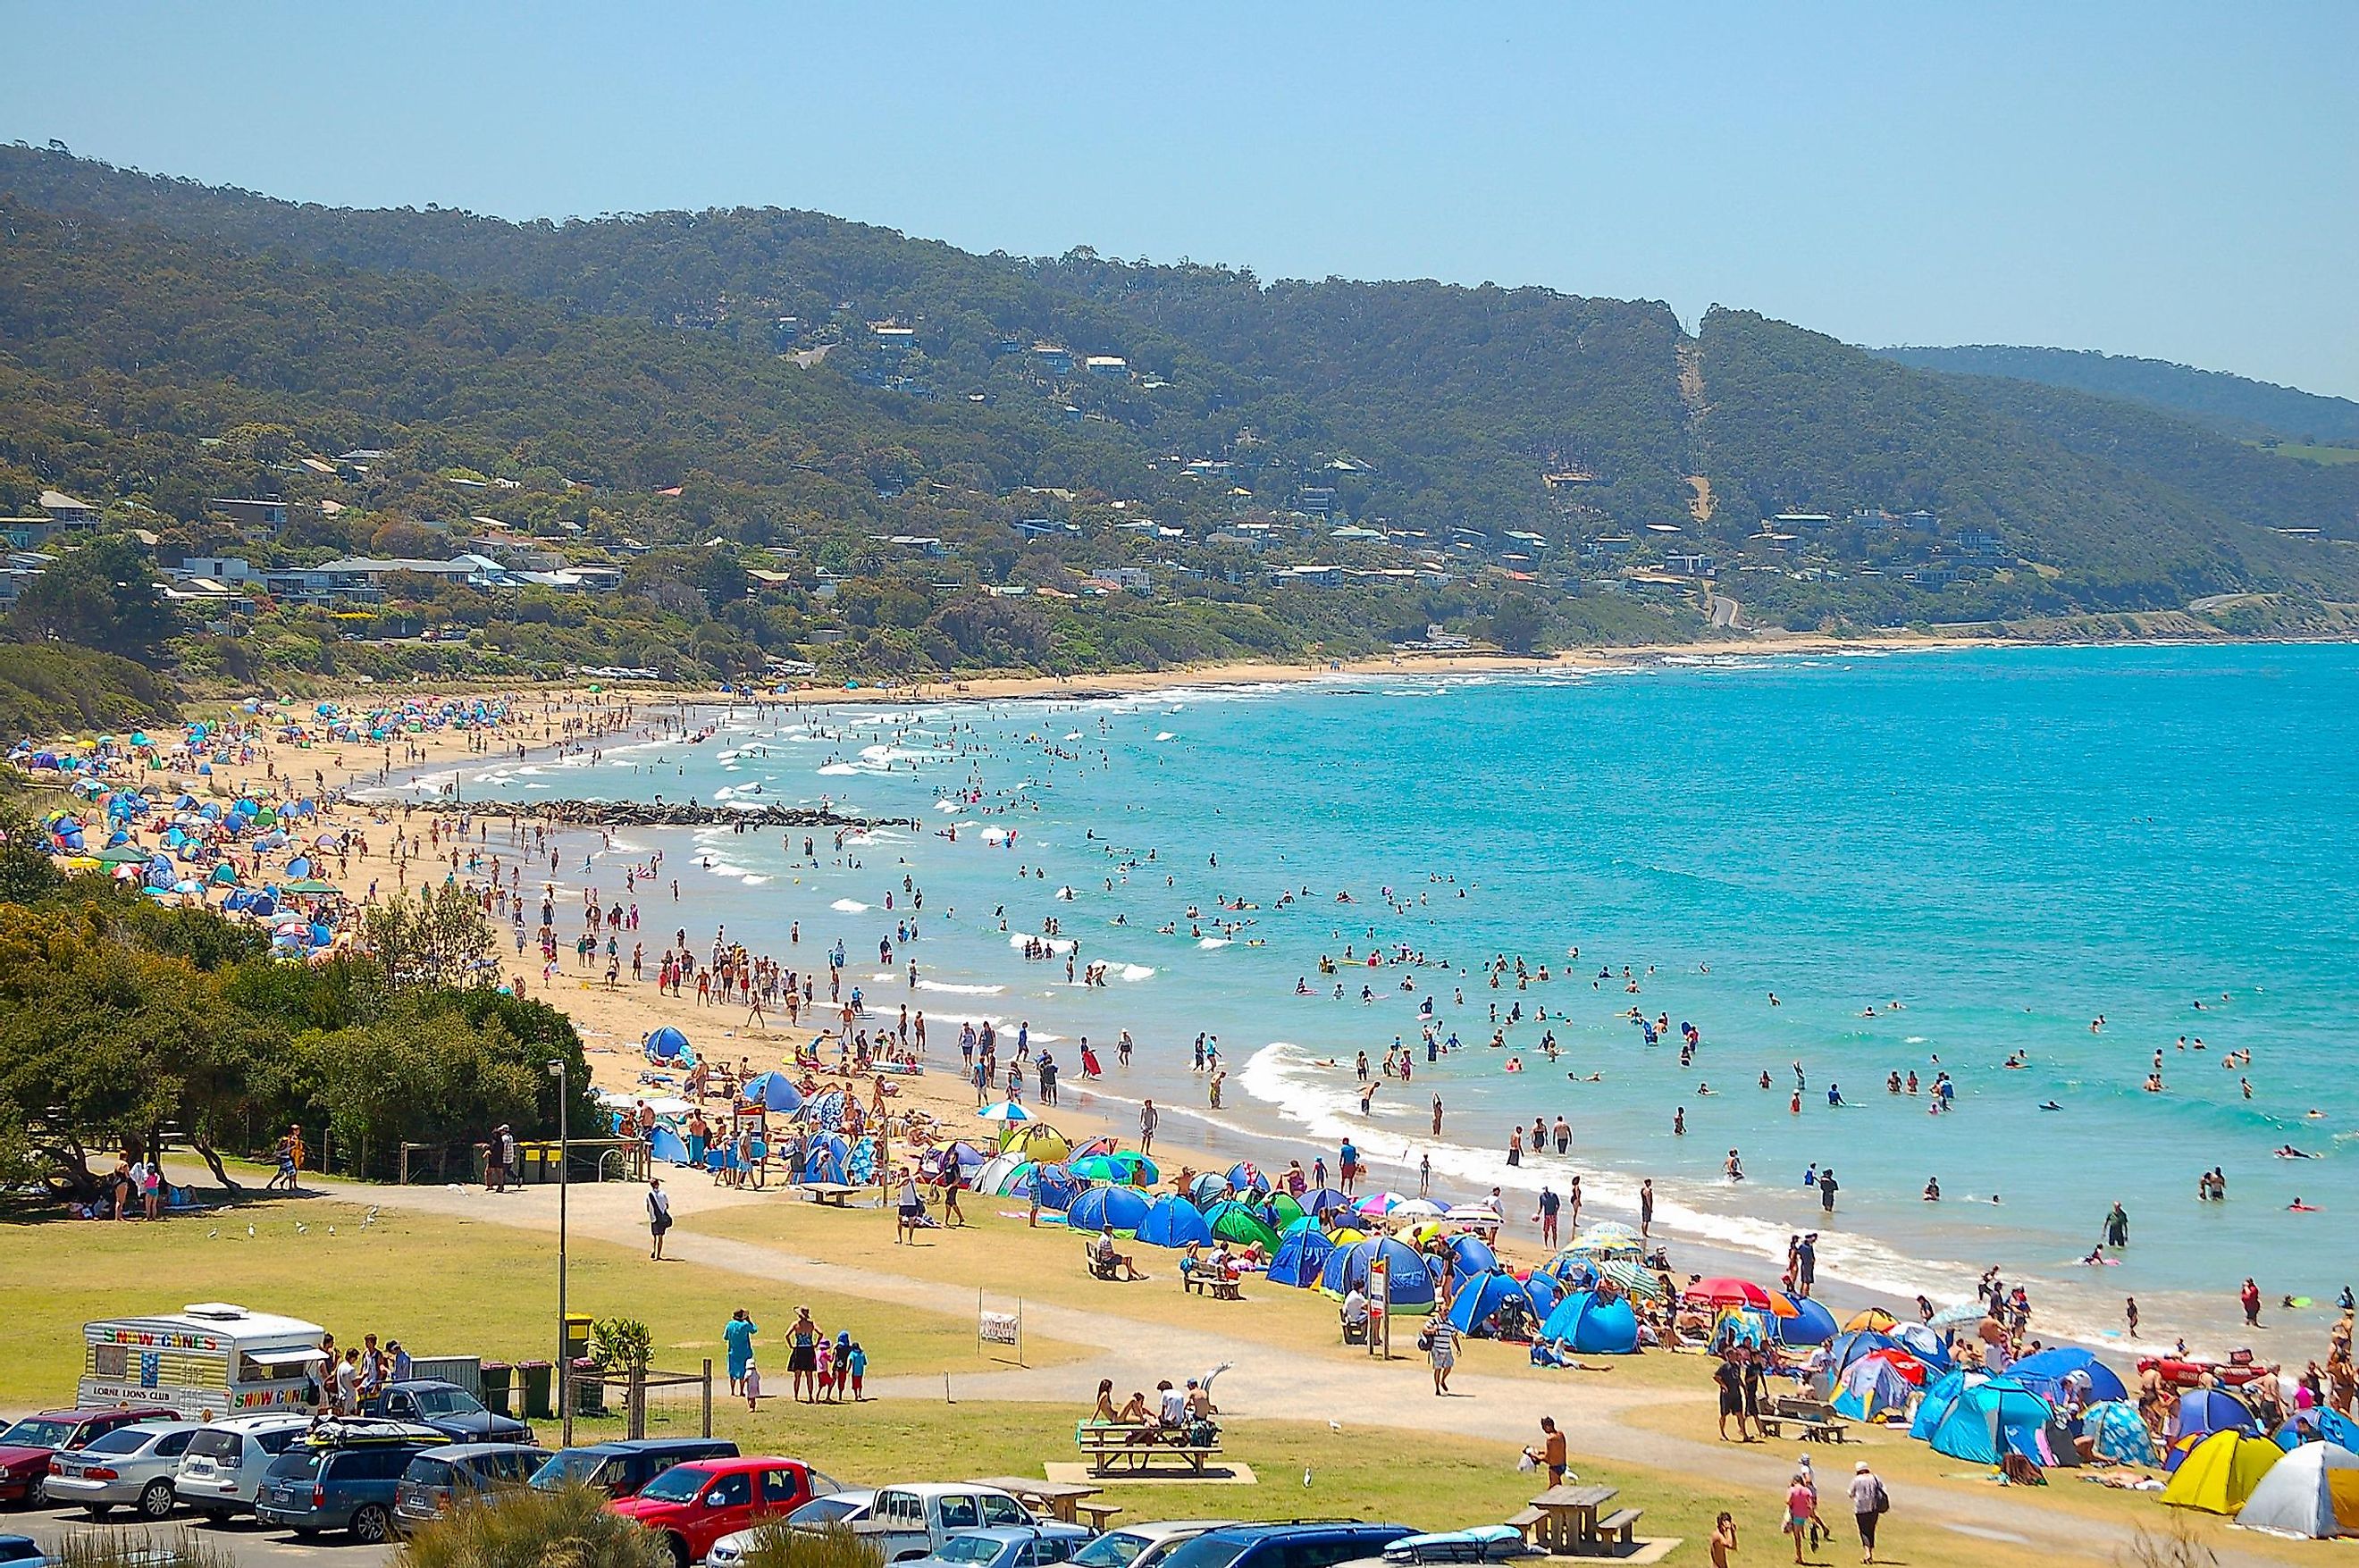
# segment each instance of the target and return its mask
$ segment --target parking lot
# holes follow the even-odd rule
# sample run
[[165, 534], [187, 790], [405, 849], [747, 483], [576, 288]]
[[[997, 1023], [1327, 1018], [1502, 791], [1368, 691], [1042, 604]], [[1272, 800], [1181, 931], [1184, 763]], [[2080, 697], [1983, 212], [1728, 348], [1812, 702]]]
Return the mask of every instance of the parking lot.
[[133, 1538], [168, 1538], [187, 1527], [201, 1539], [225, 1548], [244, 1568], [375, 1568], [390, 1560], [395, 1549], [389, 1545], [368, 1546], [350, 1541], [341, 1535], [327, 1535], [311, 1541], [299, 1541], [288, 1532], [261, 1525], [248, 1517], [221, 1526], [209, 1525], [184, 1510], [155, 1525], [130, 1521], [125, 1510], [116, 1509], [104, 1522], [92, 1521], [80, 1508], [58, 1506], [38, 1508], [0, 1506], [0, 1534], [28, 1534], [49, 1550], [66, 1538], [92, 1530], [122, 1532]]

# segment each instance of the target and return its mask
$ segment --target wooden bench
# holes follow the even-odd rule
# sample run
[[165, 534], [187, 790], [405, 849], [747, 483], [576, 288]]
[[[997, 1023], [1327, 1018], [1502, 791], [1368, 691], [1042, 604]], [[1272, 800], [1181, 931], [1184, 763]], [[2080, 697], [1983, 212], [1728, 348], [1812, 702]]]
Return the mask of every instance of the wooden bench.
[[1545, 1511], [1537, 1508], [1528, 1507], [1505, 1521], [1508, 1526], [1516, 1530], [1528, 1541], [1534, 1528], [1543, 1523], [1548, 1517]]
[[800, 1190], [808, 1200], [816, 1203], [841, 1208], [846, 1208], [851, 1198], [862, 1190], [847, 1184], [826, 1182], [802, 1183]]
[[1644, 1510], [1635, 1508], [1624, 1508], [1600, 1519], [1595, 1527], [1595, 1539], [1601, 1547], [1626, 1552], [1635, 1546], [1635, 1528]]
[[1096, 1279], [1119, 1282], [1121, 1278], [1119, 1261], [1101, 1258], [1094, 1248], [1094, 1237], [1084, 1242], [1085, 1265], [1091, 1277]]
[[1160, 1428], [1132, 1425], [1084, 1423], [1076, 1429], [1076, 1446], [1086, 1456], [1092, 1475], [1103, 1477], [1119, 1471], [1144, 1475], [1166, 1458], [1176, 1461], [1195, 1475], [1202, 1476], [1207, 1459], [1222, 1452], [1217, 1436], [1211, 1443], [1200, 1444], [1167, 1441]]
[[1211, 1270], [1188, 1268], [1183, 1261], [1180, 1275], [1184, 1292], [1206, 1293], [1213, 1283]]
[[1789, 1429], [1799, 1441], [1835, 1443], [1847, 1442], [1848, 1421], [1795, 1414], [1767, 1414], [1755, 1418], [1761, 1431], [1767, 1436], [1782, 1438]]

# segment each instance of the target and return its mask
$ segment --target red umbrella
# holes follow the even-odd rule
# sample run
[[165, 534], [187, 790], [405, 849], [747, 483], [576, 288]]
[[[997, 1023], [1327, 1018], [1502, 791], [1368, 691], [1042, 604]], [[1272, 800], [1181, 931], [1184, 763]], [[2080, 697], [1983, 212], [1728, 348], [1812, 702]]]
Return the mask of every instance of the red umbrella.
[[1757, 1284], [1731, 1277], [1713, 1277], [1700, 1279], [1687, 1288], [1685, 1294], [1687, 1300], [1718, 1307], [1732, 1306], [1751, 1308], [1766, 1312], [1773, 1311], [1773, 1304], [1768, 1291]]

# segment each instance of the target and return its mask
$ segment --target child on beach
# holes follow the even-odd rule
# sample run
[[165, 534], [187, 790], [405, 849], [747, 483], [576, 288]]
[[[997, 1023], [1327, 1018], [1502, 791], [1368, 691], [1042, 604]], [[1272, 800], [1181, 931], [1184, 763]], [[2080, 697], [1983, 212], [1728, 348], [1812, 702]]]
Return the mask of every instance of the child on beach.
[[849, 1377], [853, 1400], [858, 1402], [864, 1399], [863, 1384], [868, 1360], [864, 1350], [858, 1342], [853, 1342], [850, 1346], [845, 1364]]
[[758, 1400], [761, 1396], [761, 1380], [758, 1366], [749, 1358], [745, 1366], [742, 1380], [742, 1388], [748, 1401], [748, 1410], [758, 1410]]

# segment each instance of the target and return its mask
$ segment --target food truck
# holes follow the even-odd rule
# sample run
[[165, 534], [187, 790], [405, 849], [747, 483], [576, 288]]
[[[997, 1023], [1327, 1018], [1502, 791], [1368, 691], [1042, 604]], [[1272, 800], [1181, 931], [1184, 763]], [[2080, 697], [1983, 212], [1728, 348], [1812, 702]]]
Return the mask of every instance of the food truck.
[[168, 1406], [186, 1419], [208, 1420], [231, 1415], [312, 1410], [319, 1404], [324, 1332], [321, 1326], [294, 1318], [256, 1312], [234, 1304], [190, 1303], [180, 1313], [102, 1320], [85, 1323], [86, 1354], [77, 1402], [85, 1409], [127, 1404]]

